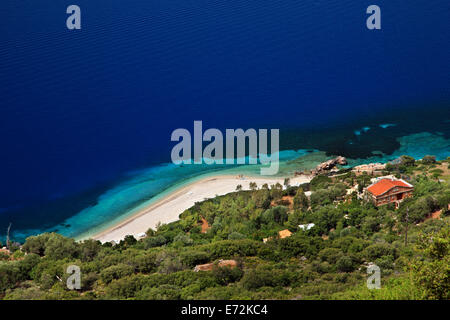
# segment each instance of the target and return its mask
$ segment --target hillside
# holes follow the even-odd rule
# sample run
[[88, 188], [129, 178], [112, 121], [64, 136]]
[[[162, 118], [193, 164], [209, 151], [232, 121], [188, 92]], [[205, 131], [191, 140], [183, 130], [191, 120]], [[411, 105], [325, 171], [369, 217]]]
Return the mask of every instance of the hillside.
[[[4, 299], [450, 299], [450, 212], [449, 160], [437, 162], [432, 158], [419, 161], [403, 156], [399, 163], [386, 165], [386, 173], [407, 179], [414, 187], [413, 197], [405, 199], [396, 210], [393, 204], [377, 207], [361, 199], [357, 193], [368, 186], [371, 177], [366, 174], [356, 176], [352, 171], [344, 170], [332, 177], [322, 175], [299, 187], [275, 185], [247, 191], [239, 191], [198, 203], [181, 214], [180, 220], [148, 231], [146, 237], [138, 241], [130, 236], [116, 245], [89, 240], [79, 243], [54, 233], [29, 237], [21, 247], [13, 247], [10, 254], [0, 251], [0, 297]], [[372, 263], [381, 268], [381, 290], [366, 289], [367, 268]], [[65, 284], [69, 275], [65, 271], [70, 264], [81, 267], [81, 290], [68, 290]], [[406, 227], [408, 237], [405, 245]]]

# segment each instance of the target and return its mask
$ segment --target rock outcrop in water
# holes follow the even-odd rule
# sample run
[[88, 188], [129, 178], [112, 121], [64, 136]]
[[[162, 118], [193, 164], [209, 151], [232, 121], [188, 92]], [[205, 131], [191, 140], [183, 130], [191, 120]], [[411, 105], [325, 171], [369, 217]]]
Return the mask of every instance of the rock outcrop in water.
[[345, 157], [339, 156], [337, 158], [331, 159], [320, 164], [314, 169], [313, 168], [312, 173], [316, 175], [319, 174], [327, 172], [336, 167], [336, 165], [346, 165], [347, 163], [347, 161]]

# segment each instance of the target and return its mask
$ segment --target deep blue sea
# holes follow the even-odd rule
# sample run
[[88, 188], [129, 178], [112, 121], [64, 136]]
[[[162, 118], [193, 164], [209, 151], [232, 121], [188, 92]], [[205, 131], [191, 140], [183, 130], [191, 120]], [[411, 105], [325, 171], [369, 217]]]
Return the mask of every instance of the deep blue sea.
[[[285, 161], [311, 155], [310, 150], [319, 150], [324, 156], [345, 155], [353, 163], [387, 160], [406, 153], [419, 158], [429, 153], [443, 159], [450, 156], [450, 4], [448, 0], [377, 0], [371, 1], [339, 0], [163, 0], [30, 1], [2, 0], [0, 15], [0, 238], [2, 242], [8, 224], [12, 221], [12, 236], [20, 242], [27, 236], [45, 231], [56, 231], [69, 236], [76, 236], [113, 219], [119, 218], [134, 207], [189, 179], [221, 169], [207, 166], [176, 167], [170, 164], [171, 132], [178, 127], [192, 130], [194, 120], [202, 120], [204, 128], [280, 128]], [[67, 30], [66, 25], [66, 7], [76, 3], [81, 9], [81, 30]], [[371, 3], [381, 7], [381, 30], [368, 30], [366, 9]]]

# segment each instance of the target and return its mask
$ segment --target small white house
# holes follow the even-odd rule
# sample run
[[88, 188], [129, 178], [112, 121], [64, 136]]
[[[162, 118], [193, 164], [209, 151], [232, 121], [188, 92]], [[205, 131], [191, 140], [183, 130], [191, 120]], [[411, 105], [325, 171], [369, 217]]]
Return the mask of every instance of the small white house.
[[306, 231], [309, 230], [315, 226], [315, 224], [313, 223], [308, 223], [310, 224], [305, 224], [299, 225], [299, 228]]
[[141, 239], [145, 238], [147, 236], [145, 232], [144, 232], [137, 234], [136, 237], [138, 240]]

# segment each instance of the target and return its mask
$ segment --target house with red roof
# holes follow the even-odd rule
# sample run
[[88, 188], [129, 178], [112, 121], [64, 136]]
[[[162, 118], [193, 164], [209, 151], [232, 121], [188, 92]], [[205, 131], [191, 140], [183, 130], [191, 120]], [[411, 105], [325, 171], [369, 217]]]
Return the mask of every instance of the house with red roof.
[[378, 180], [378, 181], [367, 187], [364, 194], [366, 199], [373, 202], [377, 206], [391, 203], [395, 203], [397, 205], [404, 199], [412, 196], [414, 187], [410, 184], [403, 180], [399, 179], [383, 178]]

